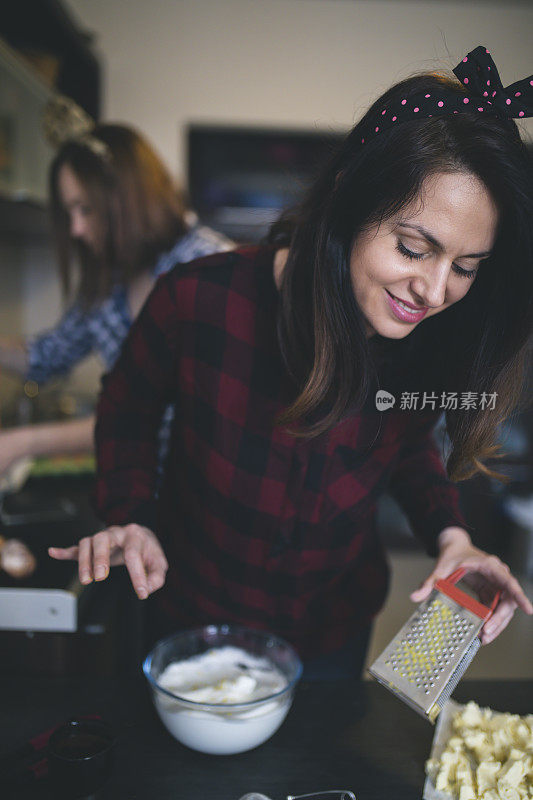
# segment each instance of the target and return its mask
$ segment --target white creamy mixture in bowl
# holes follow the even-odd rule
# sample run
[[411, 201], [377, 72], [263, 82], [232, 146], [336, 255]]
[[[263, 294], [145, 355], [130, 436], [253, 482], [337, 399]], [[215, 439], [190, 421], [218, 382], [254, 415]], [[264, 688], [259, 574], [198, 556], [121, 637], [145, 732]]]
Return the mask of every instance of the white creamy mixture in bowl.
[[234, 625], [212, 625], [202, 628], [181, 632], [158, 642], [143, 664], [143, 671], [149, 683], [155, 707], [165, 727], [177, 740], [193, 749], [210, 754], [232, 754], [249, 750], [263, 743], [277, 730], [285, 718], [292, 703], [294, 689], [301, 675], [302, 665], [293, 647], [281, 639], [268, 633]]

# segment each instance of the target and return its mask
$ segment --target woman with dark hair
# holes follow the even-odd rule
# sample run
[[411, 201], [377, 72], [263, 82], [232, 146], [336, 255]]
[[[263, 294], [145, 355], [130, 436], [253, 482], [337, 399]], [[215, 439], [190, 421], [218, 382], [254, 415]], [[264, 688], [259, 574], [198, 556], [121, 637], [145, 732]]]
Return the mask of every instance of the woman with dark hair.
[[[504, 89], [487, 51], [477, 47], [455, 71], [458, 78], [421, 75], [398, 84], [377, 101], [345, 140], [299, 210], [279, 221], [265, 245], [210, 257], [168, 274], [153, 291], [113, 372], [107, 377], [99, 403], [97, 431], [99, 511], [110, 527], [68, 549], [50, 548], [52, 557], [78, 559], [81, 582], [106, 579], [111, 564], [125, 563], [139, 598], [151, 596], [152, 636], [193, 625], [223, 621], [270, 629], [294, 643], [305, 660], [308, 674], [324, 674], [324, 657], [337, 675], [358, 674], [363, 663], [371, 621], [384, 602], [389, 574], [374, 520], [377, 499], [389, 489], [437, 564], [412, 599], [419, 602], [428, 597], [435, 580], [463, 566], [483, 599], [501, 589], [501, 599], [481, 638], [487, 644], [504, 629], [518, 606], [531, 615], [533, 607], [505, 564], [471, 544], [453, 483], [479, 471], [494, 473], [485, 460], [494, 453], [497, 427], [518, 402], [526, 343], [533, 329], [533, 262], [531, 162], [511, 117], [533, 114], [533, 78]], [[157, 501], [154, 495], [156, 454], [153, 422], [169, 399], [177, 406], [168, 468]], [[444, 408], [452, 449], [446, 473], [431, 433]]]
[[[54, 328], [25, 341], [2, 338], [0, 342], [0, 366], [41, 385], [54, 377], [64, 375], [91, 353], [98, 353], [106, 369], [112, 367], [133, 321], [158, 277], [173, 266], [213, 252], [229, 249], [233, 244], [222, 235], [190, 221], [183, 201], [169, 173], [151, 146], [136, 130], [124, 125], [104, 124], [94, 127], [79, 108], [66, 98], [57, 98], [48, 109], [46, 119], [48, 133], [59, 148], [50, 168], [50, 193], [53, 228], [65, 298], [72, 298], [73, 269], [80, 267], [74, 301]], [[0, 434], [0, 474], [21, 457], [92, 450], [94, 434], [94, 416], [72, 421], [23, 426], [6, 430]]]

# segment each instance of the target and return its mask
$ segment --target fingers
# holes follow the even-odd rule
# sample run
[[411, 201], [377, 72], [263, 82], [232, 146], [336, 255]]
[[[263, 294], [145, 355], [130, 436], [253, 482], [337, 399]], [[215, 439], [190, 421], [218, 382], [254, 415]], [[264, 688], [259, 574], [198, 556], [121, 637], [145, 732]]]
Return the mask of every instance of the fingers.
[[410, 598], [412, 601], [420, 603], [429, 597], [436, 581], [446, 577], [453, 571], [454, 567], [450, 567], [445, 561], [440, 561], [436, 566], [434, 570], [424, 581], [418, 589], [411, 593]]
[[90, 537], [86, 537], [81, 539], [78, 545], [65, 548], [60, 548], [52, 547], [48, 548], [48, 552], [51, 557], [58, 560], [78, 560], [78, 569], [79, 579], [82, 584], [88, 584], [93, 580], [92, 559], [92, 546]]
[[424, 581], [418, 589], [411, 593], [410, 598], [413, 601], [419, 603], [425, 600], [430, 594], [433, 587], [434, 583], [437, 578], [432, 574]]
[[94, 575], [96, 581], [105, 580], [109, 574], [110, 564], [110, 537], [109, 533], [104, 531], [93, 536], [92, 540]]
[[48, 554], [53, 558], [59, 560], [78, 560], [78, 546], [72, 546], [67, 548], [49, 547], [48, 550]]
[[147, 579], [149, 593], [153, 593], [159, 589], [164, 585], [168, 568], [168, 563], [163, 553], [159, 554], [156, 554], [154, 561], [148, 564], [148, 581]]
[[164, 586], [166, 575], [166, 570], [160, 569], [162, 570], [155, 571], [150, 574], [147, 579], [148, 592], [151, 594]]
[[498, 637], [509, 623], [512, 618], [517, 606], [514, 600], [508, 597], [507, 593], [503, 593], [499, 604], [496, 610], [489, 620], [484, 626], [481, 633], [481, 640], [484, 645], [488, 644]]
[[142, 556], [142, 539], [139, 533], [131, 531], [128, 537], [124, 551], [124, 561], [129, 573], [133, 587], [139, 598], [143, 600], [147, 598], [149, 593], [147, 576]]
[[164, 585], [168, 563], [157, 538], [148, 528], [135, 524], [124, 526], [113, 526], [92, 536], [81, 539], [77, 546], [66, 548], [49, 548], [49, 555], [59, 560], [78, 560], [79, 579], [82, 584], [89, 584], [92, 580], [101, 581], [108, 577], [110, 566], [125, 563], [134, 589], [140, 599], [145, 599]]
[[124, 560], [131, 578], [133, 587], [140, 599], [144, 600], [152, 593], [161, 588], [164, 584], [168, 567], [168, 563], [157, 537], [147, 528], [137, 525], [130, 525], [125, 528], [127, 532], [124, 554]]
[[489, 606], [497, 590], [501, 593], [498, 604], [494, 612], [483, 628], [480, 637], [483, 644], [491, 643], [508, 625], [517, 607], [529, 614], [533, 614], [533, 607], [516, 578], [511, 573], [509, 567], [498, 558], [472, 547], [469, 553], [454, 552], [450, 547], [448, 552], [442, 554], [433, 572], [410, 597], [415, 602], [421, 602], [427, 599], [436, 580], [447, 576], [458, 567], [463, 567], [468, 571], [464, 580], [475, 589], [482, 602]]
[[115, 565], [125, 563], [121, 550], [125, 537], [124, 530], [118, 526], [114, 526], [91, 536], [81, 539], [78, 546], [79, 576], [81, 584], [89, 584], [92, 580], [101, 581], [108, 577], [111, 564]]
[[92, 554], [92, 541], [91, 537], [83, 537], [78, 544], [79, 550], [78, 560], [79, 564], [78, 569], [80, 582], [85, 585], [91, 583], [93, 579]]
[[507, 583], [506, 588], [517, 605], [529, 615], [533, 614], [533, 605], [525, 594], [517, 580], [510, 574]]
[[120, 528], [113, 527], [95, 534], [91, 537], [85, 537], [75, 546], [65, 548], [49, 547], [48, 552], [51, 557], [60, 560], [78, 560], [79, 564], [78, 568], [80, 583], [89, 584], [93, 579], [97, 581], [104, 580], [109, 574], [110, 565], [122, 563], [122, 558], [118, 544], [120, 540]]
[[484, 556], [486, 557], [465, 560], [463, 566], [476, 571], [482, 575], [491, 582], [494, 588], [506, 593], [510, 600], [511, 600], [527, 614], [533, 614], [533, 606], [525, 594], [516, 578], [512, 575], [507, 565], [502, 562], [495, 556]]

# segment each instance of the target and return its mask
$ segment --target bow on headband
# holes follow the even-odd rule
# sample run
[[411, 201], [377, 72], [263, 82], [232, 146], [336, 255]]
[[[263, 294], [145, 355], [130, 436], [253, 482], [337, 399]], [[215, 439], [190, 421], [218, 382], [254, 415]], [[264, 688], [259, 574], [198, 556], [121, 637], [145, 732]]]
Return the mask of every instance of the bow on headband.
[[495, 64], [486, 48], [479, 46], [472, 51], [457, 65], [453, 71], [456, 76], [466, 88], [471, 97], [469, 102], [478, 103], [477, 111], [494, 109], [499, 116], [511, 118], [533, 117], [533, 75], [516, 82], [504, 89]]
[[380, 133], [402, 122], [422, 117], [427, 118], [468, 111], [481, 114], [485, 113], [508, 120], [533, 116], [533, 75], [504, 88], [495, 65], [486, 47], [479, 46], [464, 57], [460, 63], [453, 71], [464, 87], [465, 92], [452, 91], [444, 86], [431, 92], [420, 92], [406, 93], [405, 97], [382, 108], [378, 115], [365, 123], [361, 140], [362, 144]]

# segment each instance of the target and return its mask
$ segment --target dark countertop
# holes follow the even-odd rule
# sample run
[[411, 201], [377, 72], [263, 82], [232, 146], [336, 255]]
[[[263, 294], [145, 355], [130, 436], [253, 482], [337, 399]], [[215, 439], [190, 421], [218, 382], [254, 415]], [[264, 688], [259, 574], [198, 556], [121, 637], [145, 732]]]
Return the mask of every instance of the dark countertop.
[[[191, 751], [179, 744], [166, 732], [153, 709], [144, 679], [76, 678], [0, 676], [0, 752], [6, 752], [25, 740], [76, 715], [99, 713], [112, 723], [118, 738], [114, 772], [98, 798], [118, 800], [236, 800], [249, 791], [263, 792], [274, 800], [285, 800], [287, 795], [331, 789], [351, 789], [359, 800], [421, 800], [425, 761], [429, 755], [434, 728], [375, 682], [303, 683], [298, 687], [294, 703], [284, 724], [268, 742], [253, 751], [233, 756], [210, 756]], [[533, 681], [462, 681], [453, 697], [462, 703], [472, 699], [496, 709], [524, 714], [533, 712]], [[47, 797], [42, 790], [31, 797]]]

